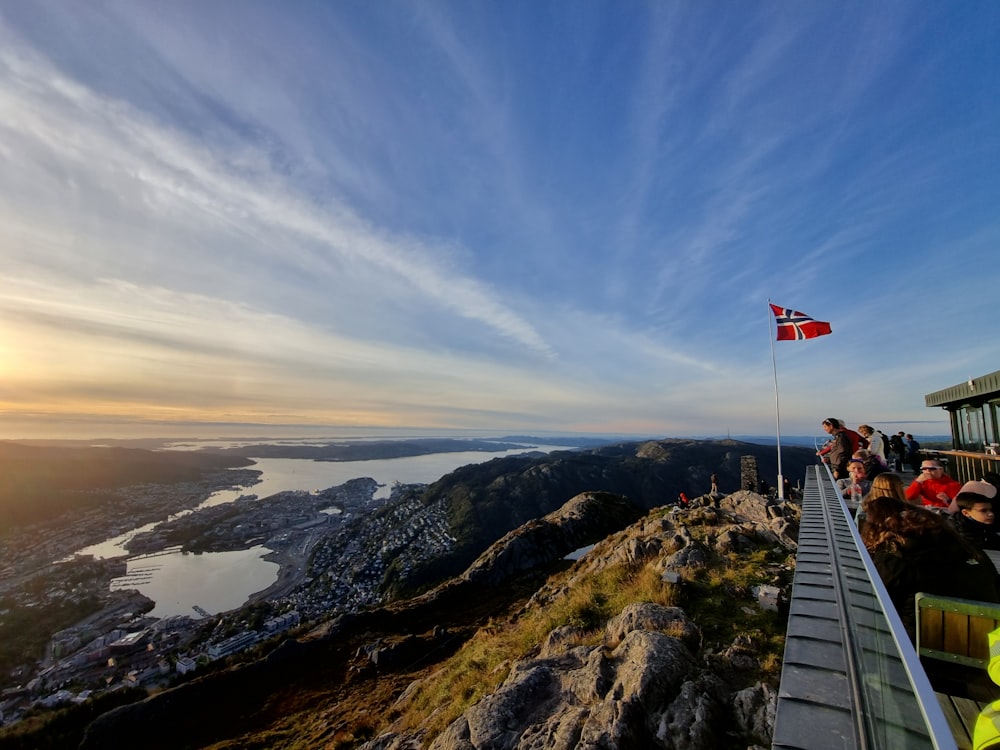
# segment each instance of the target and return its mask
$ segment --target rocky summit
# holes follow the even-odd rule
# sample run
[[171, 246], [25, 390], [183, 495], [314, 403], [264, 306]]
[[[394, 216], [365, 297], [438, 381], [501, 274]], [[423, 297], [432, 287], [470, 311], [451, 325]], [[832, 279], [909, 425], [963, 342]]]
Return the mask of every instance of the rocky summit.
[[[684, 607], [639, 600], [627, 604], [597, 629], [570, 623], [554, 628], [524, 657], [505, 665], [503, 678], [434, 737], [426, 730], [434, 716], [409, 731], [393, 727], [362, 746], [366, 750], [398, 750], [429, 747], [433, 750], [520, 750], [607, 748], [717, 748], [770, 744], [776, 700], [775, 684], [758, 679], [763, 665], [753, 625], [741, 633], [741, 620], [749, 624], [769, 606], [761, 593], [769, 584], [742, 590], [730, 587], [730, 642], [710, 639]], [[791, 504], [770, 502], [755, 493], [743, 491], [727, 496], [715, 507], [714, 498], [701, 498], [702, 507], [656, 511], [595, 547], [569, 571], [540, 589], [518, 618], [529, 617], [531, 610], [558, 607], [559, 601], [608, 568], [652, 571], [669, 598], [693, 600], [710, 567], [725, 559], [736, 566], [746, 556], [746, 574], [755, 566], [749, 560], [763, 551], [774, 553], [774, 562], [753, 572], [782, 590], [788, 587], [788, 552], [794, 549], [799, 509]], [[419, 686], [413, 685], [402, 696], [404, 706]]]
[[[584, 492], [540, 519], [525, 524], [494, 543], [463, 574], [419, 596], [335, 620], [286, 641], [260, 659], [205, 676], [100, 716], [87, 728], [82, 748], [120, 748], [123, 738], [147, 748], [322, 748], [499, 750], [509, 748], [743, 748], [770, 744], [784, 631], [782, 606], [791, 581], [799, 507], [744, 490], [725, 496], [698, 496], [688, 508], [661, 506], [644, 512], [614, 492]], [[566, 554], [590, 544], [595, 546], [572, 563]]]

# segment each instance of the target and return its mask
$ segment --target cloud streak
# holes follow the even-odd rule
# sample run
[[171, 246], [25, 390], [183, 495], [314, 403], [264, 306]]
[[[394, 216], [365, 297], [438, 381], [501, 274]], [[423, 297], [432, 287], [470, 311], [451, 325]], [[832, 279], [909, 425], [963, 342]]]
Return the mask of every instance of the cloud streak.
[[[706, 7], [593, 3], [572, 13], [553, 6], [317, 5], [287, 11], [254, 2], [217, 4], [20, 6], [0, 10], [0, 328], [0, 399], [8, 415], [42, 413], [184, 420], [568, 429], [681, 433], [767, 432], [772, 418], [765, 298], [832, 320], [836, 336], [779, 351], [792, 424], [814, 425], [818, 399], [848, 418], [871, 422], [926, 418], [922, 394], [995, 368], [995, 354], [961, 324], [987, 316], [1000, 177], [985, 166], [1000, 154], [1000, 105], [981, 96], [973, 66], [992, 55], [982, 20], [942, 4], [919, 18], [904, 3], [834, 14], [821, 7]], [[920, 361], [898, 321], [917, 331], [949, 329], [942, 351]], [[944, 255], [977, 278], [939, 272], [931, 279], [918, 271]], [[901, 384], [887, 395], [856, 381], [869, 372], [873, 382]], [[954, 31], [947, 39], [931, 33], [938, 22]]]
[[[301, 241], [285, 243], [279, 262], [267, 244], [250, 241], [240, 250], [245, 259], [295, 266], [300, 273], [330, 276], [338, 261], [370, 265], [379, 273], [391, 274], [436, 305], [483, 326], [525, 348], [550, 357], [553, 352], [529, 323], [501, 302], [487, 284], [447, 272], [421, 242], [371, 228], [341, 205], [318, 209], [270, 172], [237, 175], [214, 153], [190, 144], [179, 134], [166, 131], [123, 104], [102, 98], [40, 66], [30, 66], [8, 54], [3, 62], [12, 84], [0, 104], [19, 115], [7, 121], [8, 135], [19, 142], [24, 153], [43, 154], [59, 163], [64, 170], [84, 172], [92, 154], [101, 154], [100, 166], [89, 174], [94, 192], [103, 191], [108, 202], [121, 201], [121, 205], [83, 206], [87, 211], [104, 210], [112, 221], [117, 210], [144, 214], [149, 221], [170, 221], [175, 216], [199, 222], [206, 233], [252, 238], [254, 234], [280, 233]], [[11, 180], [31, 169], [37, 179], [46, 168], [40, 158], [30, 165], [9, 163]], [[70, 132], [59, 127], [59, 123], [71, 118], [76, 124]], [[56, 175], [48, 171], [48, 185], [55, 183]], [[198, 248], [176, 248], [182, 255]]]

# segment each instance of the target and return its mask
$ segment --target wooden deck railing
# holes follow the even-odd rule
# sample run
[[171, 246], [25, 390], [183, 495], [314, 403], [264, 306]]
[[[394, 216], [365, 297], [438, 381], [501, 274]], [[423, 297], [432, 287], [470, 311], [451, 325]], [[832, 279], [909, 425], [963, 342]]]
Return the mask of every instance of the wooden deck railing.
[[921, 450], [921, 453], [942, 460], [946, 463], [948, 475], [963, 483], [968, 481], [982, 479], [984, 474], [991, 472], [1000, 474], [1000, 455], [956, 450]]

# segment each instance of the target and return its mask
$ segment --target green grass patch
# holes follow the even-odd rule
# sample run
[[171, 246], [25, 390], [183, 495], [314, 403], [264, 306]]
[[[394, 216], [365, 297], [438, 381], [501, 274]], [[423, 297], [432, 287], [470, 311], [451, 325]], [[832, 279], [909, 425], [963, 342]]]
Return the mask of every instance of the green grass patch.
[[569, 592], [546, 606], [532, 609], [511, 622], [494, 622], [483, 628], [439, 670], [420, 684], [402, 710], [402, 724], [411, 730], [423, 724], [434, 737], [469, 707], [496, 689], [507, 675], [511, 663], [536, 653], [547, 635], [560, 626], [571, 626], [580, 629], [579, 643], [593, 645], [599, 642], [607, 622], [629, 604], [642, 601], [654, 602], [669, 606], [675, 604], [676, 588], [662, 583], [659, 573], [649, 567], [631, 568], [619, 566], [607, 569], [581, 582], [575, 582]]
[[[682, 571], [683, 588], [664, 584], [659, 571], [650, 566], [613, 566], [583, 580], [574, 580], [563, 595], [506, 621], [494, 621], [482, 629], [436, 672], [420, 683], [399, 710], [399, 726], [404, 732], [424, 728], [429, 742], [469, 707], [496, 690], [515, 661], [535, 655], [549, 633], [562, 625], [579, 628], [578, 644], [593, 645], [600, 643], [606, 623], [630, 604], [644, 602], [683, 607], [688, 617], [702, 629], [705, 644], [729, 645], [738, 634], [751, 646], [761, 669], [750, 678], [776, 681], [779, 674], [784, 643], [784, 620], [776, 613], [758, 608], [752, 590], [755, 585], [772, 582], [776, 563], [783, 562], [787, 554], [782, 550], [760, 550], [747, 554], [713, 555], [708, 566]], [[555, 586], [567, 580], [565, 572], [552, 580]]]

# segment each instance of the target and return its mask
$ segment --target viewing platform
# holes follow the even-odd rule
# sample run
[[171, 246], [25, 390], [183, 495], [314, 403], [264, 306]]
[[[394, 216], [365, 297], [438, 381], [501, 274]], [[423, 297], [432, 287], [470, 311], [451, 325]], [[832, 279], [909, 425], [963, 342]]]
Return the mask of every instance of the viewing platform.
[[[936, 693], [897, 614], [827, 467], [819, 464], [806, 472], [801, 522], [772, 748], [779, 750], [830, 748], [858, 750], [909, 748], [971, 749], [972, 727], [984, 704]], [[988, 657], [984, 628], [968, 628], [976, 637], [976, 648]]]

